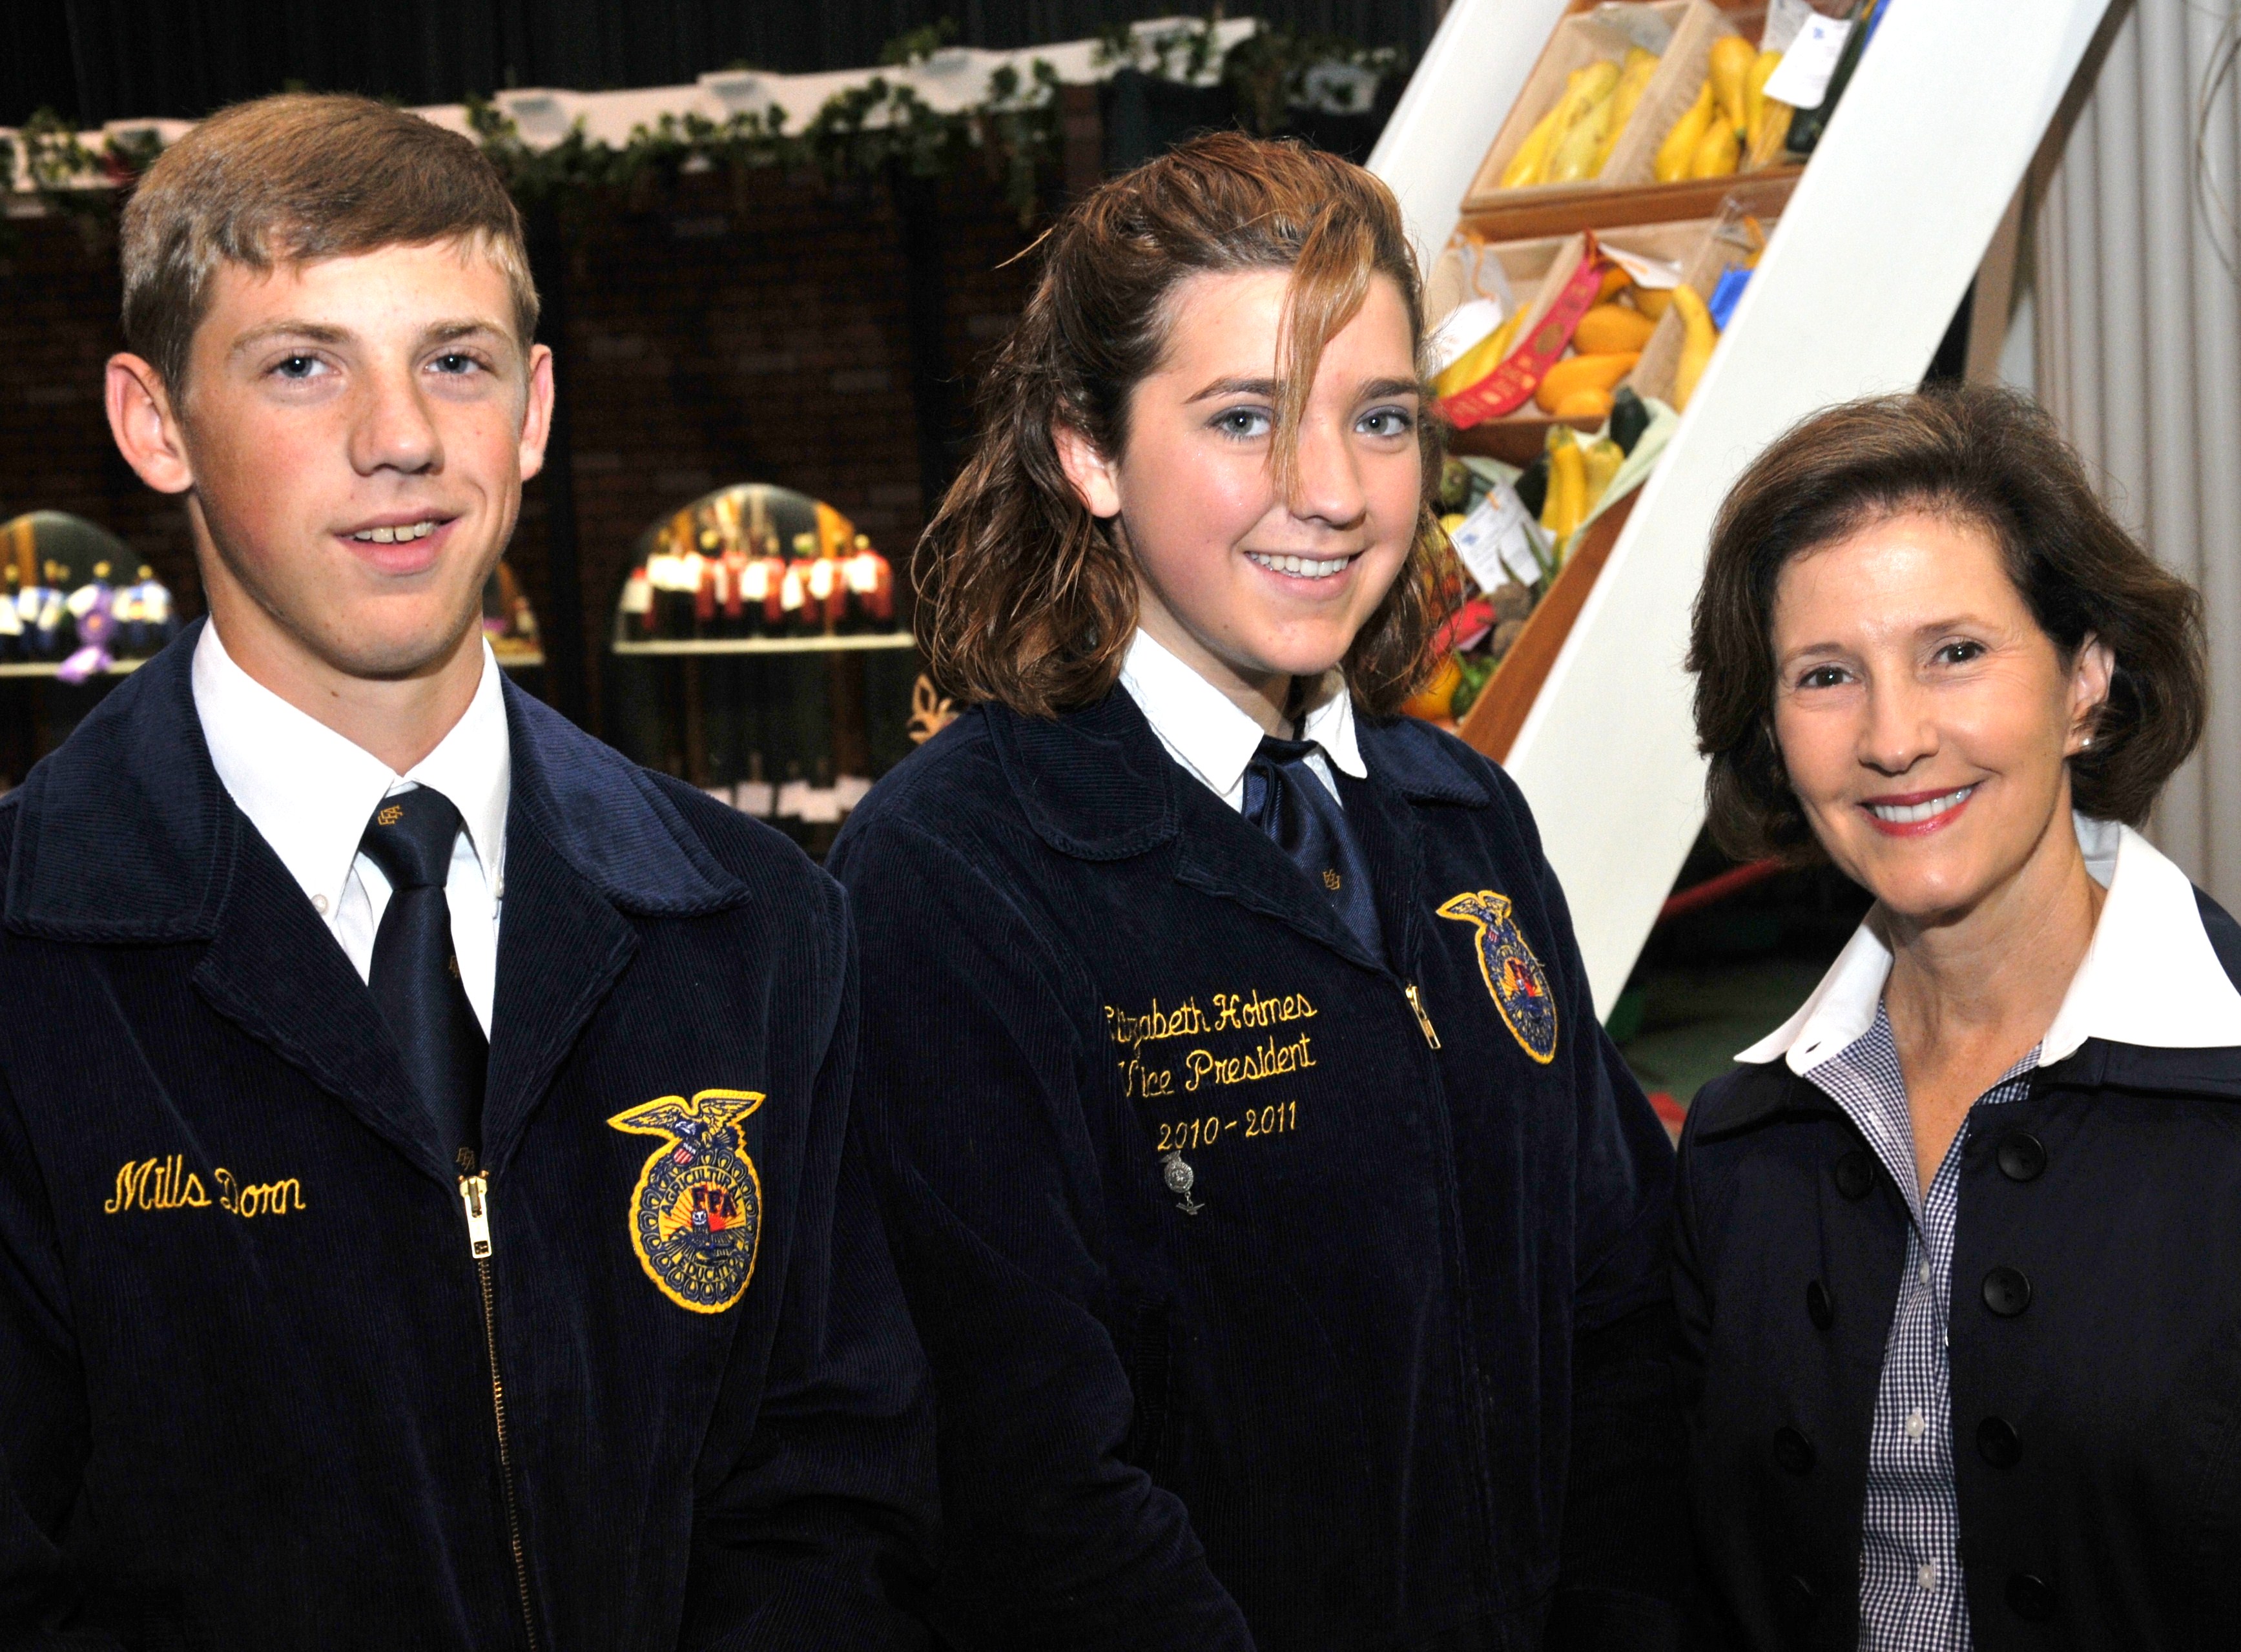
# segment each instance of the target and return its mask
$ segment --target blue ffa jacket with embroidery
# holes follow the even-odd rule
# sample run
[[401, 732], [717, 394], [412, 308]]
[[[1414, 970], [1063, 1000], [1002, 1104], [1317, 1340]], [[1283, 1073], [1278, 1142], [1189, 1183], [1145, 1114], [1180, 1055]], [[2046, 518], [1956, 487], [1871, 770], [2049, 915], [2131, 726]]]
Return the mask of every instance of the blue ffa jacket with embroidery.
[[0, 1630], [6, 1646], [744, 1648], [909, 1645], [887, 1596], [916, 1575], [933, 1489], [927, 1387], [859, 1158], [844, 1146], [856, 987], [843, 898], [790, 845], [689, 788], [638, 770], [508, 686], [512, 783], [480, 1185], [443, 1160], [363, 980], [212, 771], [189, 688], [193, 630], [115, 692], [0, 810]]
[[1665, 1261], [1671, 1158], [1663, 1131], [1596, 1024], [1562, 900], [1515, 786], [1462, 745], [1408, 719], [1361, 729], [1369, 780], [1340, 782], [1370, 866], [1391, 962], [1368, 956], [1283, 852], [1170, 759], [1129, 695], [1118, 689], [1089, 710], [1047, 722], [993, 707], [971, 711], [875, 789], [833, 851], [858, 920], [867, 1002], [856, 1104], [907, 1296], [935, 1370], [946, 1539], [935, 1624], [960, 1649], [1506, 1648], [1667, 1645], [1680, 1509]]

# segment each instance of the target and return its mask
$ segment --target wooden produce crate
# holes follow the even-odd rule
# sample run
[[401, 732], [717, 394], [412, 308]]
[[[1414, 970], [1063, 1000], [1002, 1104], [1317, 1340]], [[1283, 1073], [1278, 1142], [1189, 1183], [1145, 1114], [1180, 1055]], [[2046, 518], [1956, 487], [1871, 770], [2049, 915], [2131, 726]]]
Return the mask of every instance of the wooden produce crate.
[[[1688, 110], [1706, 75], [1713, 41], [1736, 30], [1709, 0], [1645, 0], [1641, 3], [1605, 6], [1562, 17], [1466, 192], [1463, 212], [1497, 209], [1526, 199], [1541, 201], [1653, 182], [1656, 150], [1674, 120]], [[1599, 61], [1621, 62], [1629, 50], [1655, 37], [1660, 30], [1669, 33], [1656, 70], [1599, 176], [1591, 179], [1502, 189], [1499, 179], [1536, 124], [1559, 101], [1572, 74]]]
[[[1740, 213], [1730, 213], [1708, 224], [1682, 264], [1682, 279], [1709, 302], [1720, 276], [1728, 267], [1747, 262], [1754, 250], [1742, 224]], [[1641, 396], [1674, 403], [1677, 371], [1685, 336], [1685, 324], [1677, 308], [1672, 308], [1660, 319], [1636, 365], [1626, 381]], [[1770, 236], [1775, 225], [1772, 219], [1758, 217], [1759, 228]]]
[[1666, 0], [1642, 10], [1676, 17], [1673, 38], [1601, 177], [1589, 182], [1501, 190], [1500, 174], [1534, 125], [1560, 96], [1572, 70], [1601, 57], [1621, 57], [1630, 41], [1600, 6], [1581, 8], [1562, 18], [1461, 204], [1462, 226], [1494, 242], [1709, 217], [1729, 193], [1768, 184], [1786, 191], [1803, 168], [1794, 164], [1716, 178], [1660, 184], [1654, 177], [1655, 154], [1673, 124], [1694, 101], [1708, 71], [1711, 45], [1724, 34], [1739, 34], [1756, 43], [1763, 30], [1765, 8], [1758, 3], [1724, 5], [1696, 0], [1682, 8]]
[[[1597, 234], [1603, 245], [1678, 265], [1683, 278], [1709, 298], [1704, 271], [1713, 278], [1735, 257], [1718, 254], [1721, 224], [1749, 213], [1770, 234], [1795, 184], [1796, 171], [1783, 179], [1763, 174], [1749, 189], [1735, 187], [1714, 204], [1714, 212], [1695, 220], [1621, 226]], [[1542, 450], [1550, 426], [1561, 421], [1586, 434], [1600, 427], [1600, 419], [1556, 420], [1529, 400], [1515, 412], [1451, 433], [1448, 446], [1455, 453], [1488, 456], [1522, 467]], [[1532, 299], [1516, 336], [1524, 339], [1553, 304], [1585, 251], [1584, 235], [1489, 244], [1484, 255], [1497, 257], [1507, 271], [1541, 270], [1542, 285]], [[1670, 313], [1661, 320], [1636, 369], [1625, 381], [1640, 394], [1669, 400], [1679, 346], [1679, 318]], [[1441, 259], [1427, 288], [1428, 314], [1444, 316], [1438, 305], [1449, 291], [1462, 292], [1461, 258], [1452, 247]]]

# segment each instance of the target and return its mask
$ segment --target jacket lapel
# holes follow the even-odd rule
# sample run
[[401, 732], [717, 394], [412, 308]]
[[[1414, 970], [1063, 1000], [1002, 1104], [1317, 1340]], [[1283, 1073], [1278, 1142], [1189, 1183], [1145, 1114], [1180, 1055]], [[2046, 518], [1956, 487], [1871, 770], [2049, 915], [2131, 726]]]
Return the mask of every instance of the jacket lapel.
[[505, 686], [512, 766], [503, 908], [484, 1124], [485, 1161], [494, 1174], [504, 1172], [559, 1069], [624, 973], [640, 944], [635, 918], [703, 917], [753, 899], [752, 892], [716, 860], [658, 779], [585, 734], [509, 682]]
[[1382, 961], [1372, 958], [1295, 864], [1259, 829], [1201, 786], [1193, 782], [1179, 787], [1181, 819], [1174, 869], [1177, 880], [1277, 920], [1369, 970], [1383, 972]]
[[415, 1164], [447, 1185], [455, 1174], [441, 1154], [426, 1108], [414, 1094], [367, 987], [269, 846], [244, 819], [228, 893], [216, 934], [190, 977], [213, 1008], [299, 1069]]
[[539, 830], [526, 826], [518, 809], [510, 811], [506, 854], [506, 878], [492, 1017], [494, 1030], [485, 1094], [483, 1134], [485, 1162], [494, 1174], [504, 1171], [527, 1122], [559, 1067], [634, 953], [638, 944], [633, 926], [569, 865]]

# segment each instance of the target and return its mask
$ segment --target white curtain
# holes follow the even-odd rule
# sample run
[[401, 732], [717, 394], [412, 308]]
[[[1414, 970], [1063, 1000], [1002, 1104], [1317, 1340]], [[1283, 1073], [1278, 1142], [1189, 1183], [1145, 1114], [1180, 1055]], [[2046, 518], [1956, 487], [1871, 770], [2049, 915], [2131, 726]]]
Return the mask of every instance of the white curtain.
[[2102, 477], [2111, 505], [2166, 564], [2194, 583], [2205, 599], [2213, 709], [2203, 747], [2169, 786], [2151, 831], [2160, 846], [2225, 906], [2241, 912], [2241, 111], [2236, 109], [2236, 0], [2138, 0], [2111, 17], [2039, 160], [2027, 185], [2024, 265], [2000, 371], [2038, 396]]

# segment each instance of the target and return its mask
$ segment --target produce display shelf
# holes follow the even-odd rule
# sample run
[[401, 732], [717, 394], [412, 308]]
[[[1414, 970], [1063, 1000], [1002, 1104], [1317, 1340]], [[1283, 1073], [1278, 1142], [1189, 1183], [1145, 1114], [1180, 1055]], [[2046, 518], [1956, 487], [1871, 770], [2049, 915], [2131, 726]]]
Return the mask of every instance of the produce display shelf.
[[[52, 679], [57, 675], [60, 665], [59, 661], [16, 661], [0, 663], [0, 679]], [[145, 663], [142, 659], [114, 660], [104, 672], [94, 674], [122, 675], [129, 673]]]
[[1711, 217], [1732, 197], [1745, 211], [1765, 215], [1779, 211], [1804, 171], [1801, 164], [1699, 180], [1617, 188], [1535, 191], [1530, 199], [1491, 205], [1477, 197], [1464, 203], [1459, 228], [1488, 241], [1506, 241]]
[[910, 632], [877, 632], [872, 633], [721, 639], [618, 640], [611, 645], [613, 654], [625, 657], [704, 656], [816, 653], [915, 647], [915, 639]]

